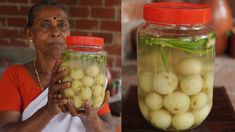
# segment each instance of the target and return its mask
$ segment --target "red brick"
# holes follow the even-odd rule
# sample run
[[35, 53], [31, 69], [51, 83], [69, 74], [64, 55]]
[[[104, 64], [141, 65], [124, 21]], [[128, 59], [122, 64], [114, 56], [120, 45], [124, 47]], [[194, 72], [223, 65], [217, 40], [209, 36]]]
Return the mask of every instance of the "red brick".
[[8, 18], [8, 26], [21, 27], [25, 27], [25, 26], [27, 23], [27, 19], [25, 18]]
[[22, 6], [20, 9], [20, 11], [19, 11], [21, 15], [23, 15], [27, 16], [31, 7], [26, 6]]
[[15, 46], [24, 47], [28, 47], [30, 45], [26, 44], [23, 40], [18, 40], [12, 39], [10, 43], [11, 46]]
[[6, 24], [5, 19], [4, 18], [0, 18], [0, 27], [4, 27]]
[[121, 54], [121, 45], [117, 44], [113, 44], [115, 45], [106, 45], [105, 48], [106, 52], [107, 51], [109, 55], [116, 55], [120, 56]]
[[88, 32], [78, 31], [71, 31], [71, 35], [76, 36], [88, 36]]
[[17, 15], [18, 13], [17, 7], [15, 6], [0, 6], [0, 15]]
[[26, 35], [24, 31], [24, 27], [22, 27], [20, 31], [17, 33], [19, 33], [18, 38], [22, 38], [20, 39], [25, 38], [26, 38]]
[[55, 1], [57, 2], [68, 5], [73, 5], [77, 4], [77, 0], [59, 0]]
[[119, 69], [115, 68], [110, 68], [111, 74], [113, 79], [120, 79], [121, 77], [121, 69], [117, 68]]
[[[9, 44], [7, 40], [5, 39], [0, 39], [0, 45], [8, 45]], [[0, 32], [0, 34], [1, 34], [1, 33]]]
[[113, 44], [121, 44], [121, 32], [117, 33], [115, 33], [114, 36], [113, 40]]
[[97, 18], [114, 18], [115, 14], [115, 10], [112, 8], [92, 8], [92, 17]]
[[80, 3], [78, 4], [83, 5], [93, 6], [96, 5], [102, 5], [102, 0], [80, 0]]
[[121, 8], [118, 8], [116, 11], [118, 12], [117, 16], [117, 20], [120, 21], [121, 21]]
[[68, 10], [70, 10], [69, 13], [70, 11], [70, 16], [75, 17], [88, 17], [89, 15], [89, 11], [88, 7], [74, 7], [76, 8], [72, 7]]
[[112, 33], [92, 33], [92, 36], [95, 36], [104, 38], [104, 43], [112, 43], [113, 37]]
[[0, 37], [9, 38], [19, 37], [20, 35], [20, 33], [15, 30], [2, 29], [0, 30], [1, 32]]
[[40, 1], [41, 0], [31, 0], [31, 3], [34, 4]]
[[27, 0], [8, 0], [8, 2], [21, 3], [27, 3], [29, 1]]
[[121, 0], [105, 0], [105, 5], [108, 6], [121, 6]]
[[115, 67], [117, 67], [121, 68], [121, 63], [122, 65], [121, 60], [121, 56], [117, 56], [115, 59]]
[[98, 29], [98, 21], [94, 20], [77, 20], [76, 23], [76, 28], [79, 29]]
[[101, 28], [102, 30], [113, 31], [121, 31], [121, 22], [115, 21], [102, 21], [101, 24]]
[[[76, 1], [78, 0], [57, 0], [55, 1], [66, 5], [74, 5], [78, 3]], [[33, 4], [38, 2], [42, 0], [31, 0], [31, 4], [32, 2]]]
[[114, 67], [115, 62], [115, 58], [112, 56], [108, 56], [107, 63], [108, 66], [110, 67]]

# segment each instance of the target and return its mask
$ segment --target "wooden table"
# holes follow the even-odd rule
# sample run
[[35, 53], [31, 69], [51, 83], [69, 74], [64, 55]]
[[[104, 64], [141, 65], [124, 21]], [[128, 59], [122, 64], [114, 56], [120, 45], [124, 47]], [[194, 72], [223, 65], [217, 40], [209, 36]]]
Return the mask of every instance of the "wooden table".
[[[232, 105], [226, 92], [225, 88], [221, 87], [217, 88], [214, 88], [213, 106], [211, 112], [203, 124], [202, 124], [198, 127], [190, 131], [193, 132], [235, 132], [235, 113], [233, 109]], [[122, 127], [123, 132], [136, 132], [134, 131], [143, 132], [158, 132], [160, 131], [148, 124], [146, 120], [144, 119], [139, 110], [137, 99], [137, 90], [136, 86], [132, 86], [128, 91], [126, 95], [123, 100], [123, 104]]]

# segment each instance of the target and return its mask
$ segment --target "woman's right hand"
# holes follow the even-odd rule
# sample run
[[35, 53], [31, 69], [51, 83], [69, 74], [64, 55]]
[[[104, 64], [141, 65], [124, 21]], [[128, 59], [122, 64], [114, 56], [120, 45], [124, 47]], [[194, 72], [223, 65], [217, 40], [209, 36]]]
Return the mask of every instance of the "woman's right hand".
[[62, 94], [62, 91], [66, 88], [68, 88], [71, 84], [70, 82], [60, 83], [60, 80], [68, 74], [68, 71], [66, 69], [61, 71], [59, 71], [59, 69], [61, 62], [60, 60], [57, 60], [55, 63], [54, 67], [52, 71], [52, 74], [49, 86], [48, 98], [48, 102], [46, 106], [47, 110], [52, 114], [55, 115], [61, 112], [62, 112], [61, 106], [67, 104], [68, 100], [69, 99], [65, 98]]

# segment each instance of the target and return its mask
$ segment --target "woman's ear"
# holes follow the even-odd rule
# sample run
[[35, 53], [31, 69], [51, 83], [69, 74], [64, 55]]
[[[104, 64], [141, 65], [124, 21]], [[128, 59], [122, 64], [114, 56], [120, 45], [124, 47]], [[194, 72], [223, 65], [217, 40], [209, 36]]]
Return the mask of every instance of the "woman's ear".
[[34, 45], [33, 44], [33, 39], [32, 30], [29, 28], [25, 28], [25, 33], [27, 40], [27, 42], [26, 43], [30, 46]]
[[28, 40], [32, 40], [33, 38], [32, 32], [30, 28], [25, 28], [25, 31], [26, 37]]

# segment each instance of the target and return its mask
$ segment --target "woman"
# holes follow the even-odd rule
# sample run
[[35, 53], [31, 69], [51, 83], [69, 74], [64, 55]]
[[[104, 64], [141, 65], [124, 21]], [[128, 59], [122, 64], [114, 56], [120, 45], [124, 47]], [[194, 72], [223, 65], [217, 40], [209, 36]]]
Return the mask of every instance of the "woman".
[[[0, 131], [53, 131], [99, 131], [103, 132], [106, 131], [113, 131], [113, 126], [111, 122], [111, 116], [107, 101], [104, 106], [98, 112], [92, 109], [90, 103], [87, 101], [84, 106], [85, 108], [85, 113], [77, 113], [73, 105], [72, 100], [62, 96], [61, 91], [70, 86], [70, 82], [62, 83], [58, 81], [69, 73], [65, 70], [61, 71], [58, 70], [61, 63], [60, 60], [61, 53], [65, 47], [65, 40], [66, 36], [70, 35], [70, 28], [65, 8], [60, 4], [53, 2], [43, 1], [34, 5], [30, 10], [28, 17], [28, 22], [25, 30], [28, 38], [30, 40], [35, 44], [36, 54], [37, 56], [35, 60], [23, 65], [15, 65], [8, 68], [3, 75], [2, 79], [0, 82]], [[108, 98], [108, 94], [106, 92], [106, 102]]]

